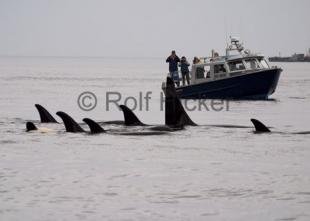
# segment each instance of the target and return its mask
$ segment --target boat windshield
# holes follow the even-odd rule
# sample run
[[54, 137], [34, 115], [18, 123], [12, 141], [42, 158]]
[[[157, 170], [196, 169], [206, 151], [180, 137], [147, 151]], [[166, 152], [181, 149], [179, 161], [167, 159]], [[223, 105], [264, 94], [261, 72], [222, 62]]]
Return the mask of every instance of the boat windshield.
[[269, 65], [268, 64], [264, 58], [258, 58], [258, 60], [262, 68], [269, 69]]
[[257, 59], [246, 59], [245, 62], [246, 68], [252, 70], [257, 69], [261, 68], [260, 67], [257, 61], [255, 60]]
[[236, 61], [228, 62], [229, 67], [230, 71], [236, 71], [245, 70], [245, 67], [242, 61], [243, 60], [240, 60]]
[[224, 64], [217, 64], [219, 65], [214, 65], [214, 72], [215, 74], [220, 73], [225, 73], [226, 71]]
[[196, 68], [196, 79], [203, 79], [204, 77], [205, 71], [204, 66], [200, 66]]

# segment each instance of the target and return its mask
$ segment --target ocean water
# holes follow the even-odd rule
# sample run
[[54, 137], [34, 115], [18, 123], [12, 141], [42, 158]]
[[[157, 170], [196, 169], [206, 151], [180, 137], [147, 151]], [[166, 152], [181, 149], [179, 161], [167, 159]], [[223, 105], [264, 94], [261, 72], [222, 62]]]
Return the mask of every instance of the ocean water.
[[[161, 99], [161, 83], [165, 79], [167, 67], [163, 59], [119, 58], [0, 57], [0, 220], [196, 220], [310, 220], [310, 134], [292, 134], [295, 132], [310, 131], [310, 63], [271, 63], [284, 68], [276, 92], [269, 101], [230, 101], [221, 112], [210, 108], [187, 112], [200, 127], [189, 127], [185, 130], [158, 136], [124, 136], [112, 134], [93, 135], [65, 133], [63, 124], [39, 124], [39, 116], [33, 104], [40, 103], [61, 121], [55, 114], [59, 110], [67, 112], [80, 123], [85, 116], [100, 121], [123, 120], [122, 113], [112, 103], [107, 111], [107, 101], [112, 93], [119, 93], [121, 97], [119, 103], [127, 102], [128, 106], [134, 107], [133, 99], [127, 97], [135, 97], [138, 103], [140, 92], [144, 96], [147, 92], [151, 93], [148, 111], [144, 102], [135, 112], [142, 121], [149, 124], [164, 124], [164, 112], [160, 109]], [[97, 106], [91, 111], [83, 111], [78, 105], [77, 101], [80, 94], [86, 91], [94, 93], [97, 98]], [[275, 133], [267, 134], [254, 134], [250, 118], [256, 118], [270, 126]], [[39, 126], [51, 128], [55, 131], [48, 133], [25, 133], [25, 121], [33, 121]], [[229, 128], [207, 126], [213, 124], [224, 124], [250, 126], [248, 128]], [[105, 129], [120, 129], [120, 126], [104, 125]]]

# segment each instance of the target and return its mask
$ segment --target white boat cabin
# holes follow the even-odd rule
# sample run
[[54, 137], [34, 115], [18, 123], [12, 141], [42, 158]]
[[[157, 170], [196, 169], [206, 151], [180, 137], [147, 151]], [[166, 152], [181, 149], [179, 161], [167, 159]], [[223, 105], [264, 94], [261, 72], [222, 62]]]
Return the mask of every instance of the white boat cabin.
[[225, 56], [213, 58], [212, 57], [206, 58], [201, 58], [199, 63], [192, 65], [191, 76], [191, 84], [196, 84], [198, 83], [212, 81], [232, 77], [239, 75], [250, 73], [252, 71], [256, 71], [260, 69], [268, 69], [270, 68], [267, 62], [263, 56], [255, 56], [251, 55], [249, 56], [233, 56], [229, 57], [229, 58]]

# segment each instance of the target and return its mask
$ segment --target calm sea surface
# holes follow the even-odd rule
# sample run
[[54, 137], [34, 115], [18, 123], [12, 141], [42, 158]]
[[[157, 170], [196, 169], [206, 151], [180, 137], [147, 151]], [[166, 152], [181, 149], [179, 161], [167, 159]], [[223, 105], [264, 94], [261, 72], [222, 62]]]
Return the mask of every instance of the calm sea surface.
[[[109, 134], [94, 135], [65, 133], [63, 125], [39, 125], [54, 129], [54, 133], [25, 133], [25, 122], [30, 120], [39, 124], [39, 116], [33, 104], [39, 103], [44, 106], [56, 117], [55, 113], [60, 110], [68, 113], [80, 123], [85, 116], [99, 121], [122, 120], [123, 114], [113, 105], [107, 110], [107, 94], [114, 92], [122, 93], [120, 105], [129, 97], [139, 98], [140, 91], [144, 96], [147, 91], [152, 92], [148, 112], [144, 102], [141, 110], [134, 111], [142, 121], [149, 124], [164, 124], [164, 112], [160, 110], [161, 82], [165, 79], [167, 66], [162, 59], [62, 58], [0, 57], [0, 220], [164, 220], [310, 220], [310, 135], [291, 134], [295, 132], [310, 131], [310, 63], [271, 63], [284, 68], [276, 92], [269, 101], [230, 101], [228, 111], [205, 110], [188, 112], [191, 118], [197, 123], [205, 126], [189, 127], [182, 131], [160, 136], [124, 136]], [[256, 118], [271, 126], [273, 131], [284, 133], [254, 134], [252, 128], [227, 128], [206, 126], [211, 124], [226, 124], [251, 126], [250, 118]], [[81, 110], [77, 104], [78, 96], [85, 91], [93, 92], [98, 100], [96, 108], [88, 112]], [[107, 125], [105, 129], [113, 129], [117, 126]], [[129, 106], [133, 104], [127, 99]]]

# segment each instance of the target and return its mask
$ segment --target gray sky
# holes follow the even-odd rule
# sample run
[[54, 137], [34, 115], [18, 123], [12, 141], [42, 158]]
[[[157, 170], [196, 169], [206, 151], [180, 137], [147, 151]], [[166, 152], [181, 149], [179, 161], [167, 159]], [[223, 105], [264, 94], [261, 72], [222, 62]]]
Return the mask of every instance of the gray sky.
[[246, 48], [269, 55], [276, 55], [280, 52], [284, 55], [289, 55], [295, 52], [305, 52], [310, 46], [310, 0], [229, 0], [225, 1], [221, 0], [156, 0], [150, 1], [144, 0], [30, 0], [0, 0], [0, 55], [47, 56], [109, 56], [132, 57], [165, 57], [174, 48], [179, 55], [195, 56], [209, 55], [212, 48], [223, 54], [227, 35], [239, 36], [244, 43]]

